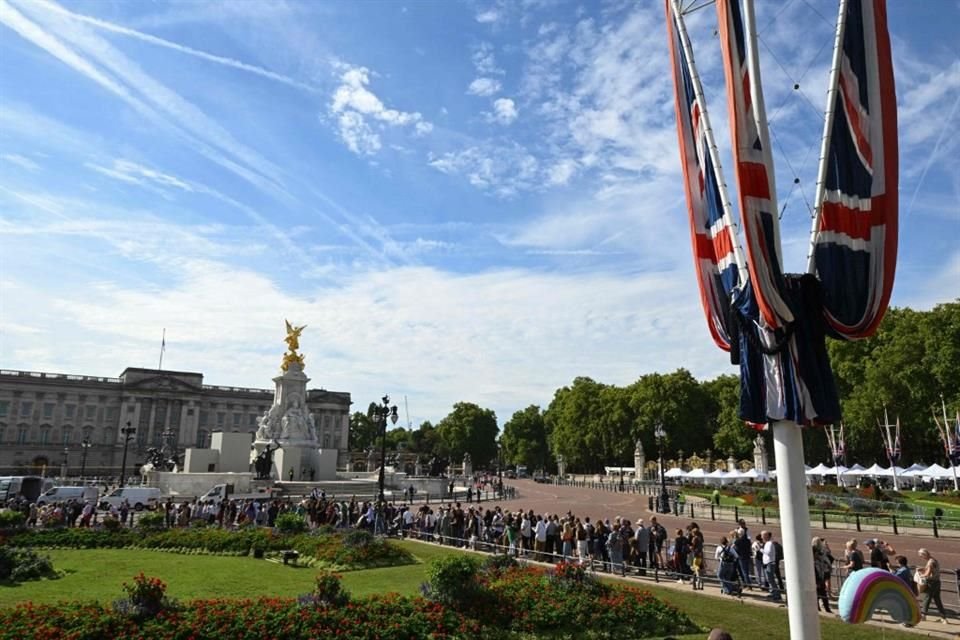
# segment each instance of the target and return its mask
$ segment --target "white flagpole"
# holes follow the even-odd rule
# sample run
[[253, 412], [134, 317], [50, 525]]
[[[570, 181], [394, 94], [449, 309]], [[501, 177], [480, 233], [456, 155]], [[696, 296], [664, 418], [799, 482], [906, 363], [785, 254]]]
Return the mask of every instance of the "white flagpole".
[[[941, 398], [943, 417], [943, 423], [942, 427], [935, 414], [933, 416], [945, 446], [945, 450], [947, 457], [947, 461], [952, 470], [955, 491], [960, 490], [958, 486], [957, 465], [953, 463], [951, 456], [954, 444], [953, 439], [952, 432], [955, 427], [951, 427], [947, 417], [945, 401], [942, 393]], [[960, 413], [956, 419], [960, 422]]]
[[[817, 640], [821, 637], [814, 572], [810, 549], [811, 534], [804, 462], [804, 451], [800, 428], [794, 421], [778, 419], [772, 426], [777, 472], [777, 483], [786, 579], [786, 588], [789, 604], [787, 608], [791, 640]], [[753, 0], [745, 0], [743, 7], [744, 28], [747, 35], [747, 62], [751, 79], [751, 95], [767, 166], [772, 170], [770, 139], [762, 91], [755, 16]], [[771, 201], [776, 204], [775, 181], [771, 174]], [[779, 233], [775, 243], [780, 246]]]
[[822, 139], [820, 156], [814, 201], [814, 213], [811, 226], [810, 246], [808, 256], [807, 272], [813, 274], [815, 270], [815, 246], [819, 232], [827, 169], [827, 159], [829, 151], [830, 138], [835, 116], [835, 98], [838, 87], [842, 55], [842, 45], [845, 27], [847, 0], [840, 0], [835, 42], [827, 95], [827, 102], [826, 115]]

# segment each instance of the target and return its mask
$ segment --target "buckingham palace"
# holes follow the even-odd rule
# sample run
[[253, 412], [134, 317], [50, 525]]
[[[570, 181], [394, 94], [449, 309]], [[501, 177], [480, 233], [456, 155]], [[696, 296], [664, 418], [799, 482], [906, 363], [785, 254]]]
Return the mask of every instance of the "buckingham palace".
[[[128, 425], [136, 429], [128, 446], [128, 467], [144, 462], [147, 448], [175, 442], [180, 453], [187, 447], [209, 447], [212, 432], [256, 432], [258, 418], [271, 407], [274, 390], [205, 385], [202, 373], [136, 368], [127, 368], [116, 378], [41, 372], [0, 370], [0, 475], [37, 474], [58, 475], [65, 469], [69, 475], [106, 476], [119, 475], [124, 442], [120, 429]], [[348, 448], [350, 393], [311, 389], [307, 391], [306, 406], [314, 419], [321, 446], [338, 450], [338, 458], [345, 461]]]

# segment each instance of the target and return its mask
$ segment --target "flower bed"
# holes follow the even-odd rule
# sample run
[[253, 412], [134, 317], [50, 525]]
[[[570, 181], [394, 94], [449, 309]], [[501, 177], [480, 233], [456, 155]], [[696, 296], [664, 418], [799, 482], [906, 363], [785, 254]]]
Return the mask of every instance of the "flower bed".
[[163, 582], [141, 575], [124, 586], [128, 598], [109, 607], [71, 603], [46, 606], [23, 604], [11, 609], [0, 609], [0, 640], [48, 640], [66, 638], [136, 640], [212, 639], [265, 640], [279, 637], [288, 640], [323, 638], [370, 639], [517, 638], [574, 636], [584, 638], [614, 637], [627, 633], [632, 637], [653, 637], [702, 631], [683, 613], [640, 590], [598, 582], [577, 567], [562, 564], [552, 571], [489, 564], [482, 568], [472, 557], [468, 562], [448, 562], [430, 573], [438, 590], [448, 588], [436, 580], [458, 574], [471, 583], [476, 599], [437, 600], [388, 594], [354, 601], [342, 591], [337, 574], [321, 573], [315, 592], [296, 599], [280, 598], [197, 600], [182, 604], [167, 601]]
[[25, 530], [10, 531], [7, 538], [0, 537], [0, 546], [52, 548], [140, 548], [171, 551], [181, 553], [204, 553], [228, 555], [246, 555], [294, 549], [304, 557], [313, 558], [322, 563], [343, 570], [411, 564], [415, 561], [409, 552], [381, 538], [376, 538], [364, 531], [335, 532], [327, 530], [296, 534], [281, 534], [266, 528], [248, 528], [233, 531], [211, 527], [196, 528], [178, 528], [155, 531], [138, 531], [127, 529], [113, 531], [73, 528]]

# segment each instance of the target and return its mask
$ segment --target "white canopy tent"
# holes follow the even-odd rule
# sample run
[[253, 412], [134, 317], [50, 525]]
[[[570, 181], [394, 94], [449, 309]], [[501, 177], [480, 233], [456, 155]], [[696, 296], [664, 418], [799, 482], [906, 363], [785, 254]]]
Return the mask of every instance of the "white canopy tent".
[[674, 467], [664, 472], [664, 476], [668, 478], [677, 478], [682, 477], [684, 472], [679, 467]]

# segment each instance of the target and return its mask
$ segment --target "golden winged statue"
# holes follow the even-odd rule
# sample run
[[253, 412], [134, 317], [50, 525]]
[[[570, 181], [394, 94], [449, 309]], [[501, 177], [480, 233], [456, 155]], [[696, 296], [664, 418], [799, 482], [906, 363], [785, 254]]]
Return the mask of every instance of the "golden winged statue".
[[299, 346], [299, 338], [306, 325], [297, 327], [293, 325], [285, 319], [286, 330], [287, 334], [284, 340], [288, 346], [289, 351], [284, 354], [281, 366], [282, 371], [286, 371], [291, 363], [298, 363], [302, 366], [304, 363], [304, 355], [296, 353]]

